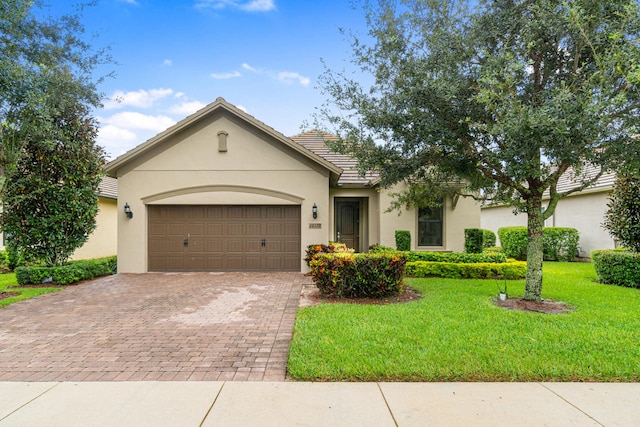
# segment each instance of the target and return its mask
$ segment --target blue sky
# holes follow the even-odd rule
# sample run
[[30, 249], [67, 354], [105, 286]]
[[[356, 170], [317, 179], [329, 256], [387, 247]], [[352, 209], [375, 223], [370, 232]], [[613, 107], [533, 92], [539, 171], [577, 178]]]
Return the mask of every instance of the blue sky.
[[[341, 71], [350, 61], [350, 41], [338, 29], [366, 32], [361, 11], [352, 9], [350, 1], [260, 0], [100, 0], [97, 5], [83, 10], [83, 23], [88, 34], [95, 35], [94, 46], [109, 46], [115, 63], [98, 72], [114, 71], [116, 76], [105, 81], [99, 88], [107, 97], [104, 108], [95, 112], [100, 124], [98, 143], [104, 147], [111, 159], [134, 147], [221, 96], [268, 125], [289, 136], [299, 133], [304, 122], [312, 122], [312, 115], [325, 99], [317, 86], [317, 80], [324, 70], [321, 59], [331, 68]], [[69, 0], [48, 0], [50, 14], [57, 15], [69, 11]]]

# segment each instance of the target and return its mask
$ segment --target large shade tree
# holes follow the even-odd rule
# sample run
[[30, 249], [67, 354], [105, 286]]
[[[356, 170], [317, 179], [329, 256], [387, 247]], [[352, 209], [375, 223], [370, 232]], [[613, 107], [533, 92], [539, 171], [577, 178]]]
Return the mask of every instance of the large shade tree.
[[[528, 214], [527, 278], [524, 299], [540, 301], [542, 293], [542, 229], [544, 220], [552, 215], [560, 199], [594, 184], [602, 172], [637, 165], [639, 146], [633, 135], [638, 133], [640, 66], [639, 42], [640, 18], [636, 0], [504, 0], [484, 1], [410, 0], [402, 1], [383, 0], [363, 3], [369, 31], [366, 37], [353, 35], [352, 61], [373, 83], [362, 85], [363, 77], [327, 69], [320, 82], [329, 99], [321, 114], [341, 139], [333, 147], [358, 158], [361, 170], [378, 170], [382, 186], [389, 187], [400, 182], [408, 183], [408, 190], [398, 195], [397, 203], [419, 206], [436, 204], [450, 191], [512, 205], [515, 210]], [[558, 191], [557, 182], [564, 173], [571, 173], [575, 184], [569, 191]], [[543, 210], [543, 195], [549, 198]], [[596, 173], [586, 174], [587, 166]]]
[[74, 14], [52, 17], [47, 11], [40, 9], [42, 2], [26, 0], [7, 0], [0, 3], [0, 173], [3, 177], [1, 197], [3, 205], [2, 228], [9, 238], [8, 247], [24, 254], [25, 259], [52, 265], [61, 265], [95, 228], [95, 217], [97, 210], [97, 192], [104, 162], [104, 151], [95, 144], [97, 129], [95, 121], [90, 114], [92, 109], [100, 105], [101, 96], [97, 91], [97, 85], [101, 79], [92, 76], [97, 66], [111, 61], [104, 51], [94, 49], [84, 38], [84, 30], [81, 21], [82, 5]]

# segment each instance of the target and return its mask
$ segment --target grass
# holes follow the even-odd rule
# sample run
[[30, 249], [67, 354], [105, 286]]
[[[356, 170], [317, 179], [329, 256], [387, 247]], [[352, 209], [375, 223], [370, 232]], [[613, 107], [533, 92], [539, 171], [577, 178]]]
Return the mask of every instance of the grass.
[[19, 294], [16, 296], [4, 299], [0, 299], [0, 307], [7, 306], [15, 302], [36, 297], [37, 296], [48, 293], [55, 292], [62, 288], [56, 287], [46, 288], [24, 287], [19, 287], [14, 273], [8, 274], [0, 274], [0, 292], [11, 292]]
[[[543, 297], [568, 303], [574, 312], [558, 315], [512, 311], [497, 307], [492, 302], [498, 292], [496, 280], [407, 279], [405, 283], [421, 292], [423, 297], [420, 301], [385, 306], [342, 304], [324, 304], [299, 310], [289, 357], [288, 372], [292, 378], [300, 380], [343, 381], [640, 381], [640, 315], [640, 290], [597, 284], [593, 266], [588, 263], [544, 263]], [[524, 281], [509, 281], [509, 297], [521, 297], [524, 290]]]

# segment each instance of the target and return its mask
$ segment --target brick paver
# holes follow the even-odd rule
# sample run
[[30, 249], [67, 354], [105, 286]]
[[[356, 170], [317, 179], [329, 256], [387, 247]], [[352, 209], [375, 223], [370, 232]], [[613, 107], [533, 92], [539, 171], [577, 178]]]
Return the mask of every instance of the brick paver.
[[59, 292], [12, 304], [0, 310], [0, 381], [137, 381], [152, 380], [239, 381], [250, 380], [281, 381], [285, 379], [288, 351], [304, 276], [299, 273], [194, 273], [174, 274], [151, 273], [142, 275], [120, 274], [69, 287]]

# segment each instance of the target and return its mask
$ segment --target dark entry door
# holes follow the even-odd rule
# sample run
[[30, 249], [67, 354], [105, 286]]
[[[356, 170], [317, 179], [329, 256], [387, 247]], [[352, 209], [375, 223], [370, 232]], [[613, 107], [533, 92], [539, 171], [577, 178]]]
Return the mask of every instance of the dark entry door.
[[359, 229], [360, 207], [360, 201], [344, 201], [336, 200], [336, 240], [343, 243], [348, 247], [353, 249], [357, 252], [360, 252], [359, 243]]

